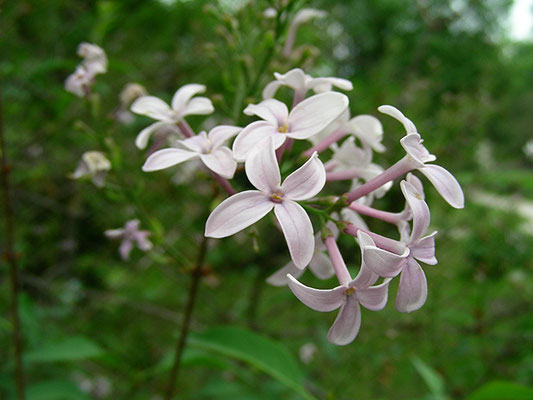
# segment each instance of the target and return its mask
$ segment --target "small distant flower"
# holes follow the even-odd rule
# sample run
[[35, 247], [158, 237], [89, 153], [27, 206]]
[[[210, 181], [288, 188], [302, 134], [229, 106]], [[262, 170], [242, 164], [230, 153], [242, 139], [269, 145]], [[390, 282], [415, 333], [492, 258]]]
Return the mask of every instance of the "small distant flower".
[[207, 88], [203, 85], [197, 84], [188, 84], [177, 90], [172, 99], [170, 106], [162, 100], [154, 96], [143, 96], [134, 101], [130, 110], [137, 114], [145, 115], [158, 121], [144, 129], [139, 133], [136, 139], [136, 146], [140, 149], [146, 148], [149, 138], [153, 132], [165, 125], [172, 124], [176, 124], [183, 120], [187, 115], [205, 115], [210, 114], [214, 111], [214, 107], [209, 99], [205, 97], [193, 97], [200, 93], [204, 92]]
[[303, 345], [302, 345], [299, 350], [299, 356], [301, 361], [305, 364], [309, 364], [313, 359], [317, 351], [317, 346], [313, 343], [307, 343]]
[[71, 176], [74, 179], [78, 179], [86, 177], [90, 178], [95, 186], [99, 187], [103, 187], [105, 183], [105, 177], [107, 173], [111, 168], [111, 163], [102, 152], [96, 151], [90, 151], [84, 153], [75, 171]]
[[237, 163], [233, 158], [232, 151], [224, 145], [225, 142], [236, 135], [241, 129], [240, 127], [230, 126], [219, 126], [212, 129], [208, 134], [201, 132], [197, 135], [177, 142], [185, 149], [177, 148], [169, 148], [156, 151], [148, 157], [142, 168], [145, 172], [154, 171], [164, 169], [194, 158], [200, 158], [203, 163], [211, 170], [224, 178], [231, 179], [236, 171]]
[[324, 11], [311, 8], [303, 8], [297, 12], [290, 24], [289, 30], [283, 51], [283, 55], [286, 57], [290, 56], [292, 51], [295, 39], [296, 33], [300, 25], [301, 25], [315, 18], [323, 18], [328, 14]]
[[287, 138], [298, 139], [307, 139], [321, 131], [334, 121], [348, 106], [348, 98], [344, 95], [333, 91], [312, 96], [301, 102], [289, 112], [285, 104], [275, 99], [265, 100], [256, 105], [250, 105], [243, 111], [248, 115], [255, 115], [263, 119], [263, 121], [257, 121], [250, 124], [243, 129], [233, 143], [233, 151], [236, 161], [244, 161], [254, 148], [270, 136], [276, 149], [282, 145]]
[[69, 92], [74, 94], [79, 97], [87, 97], [90, 92], [90, 87], [94, 81], [94, 75], [88, 72], [84, 67], [80, 65], [76, 68], [75, 72], [68, 76], [65, 82], [65, 90]]
[[274, 141], [269, 138], [266, 143], [254, 151], [245, 163], [245, 169], [248, 179], [258, 190], [251, 190], [238, 193], [224, 200], [211, 214], [206, 222], [205, 233], [207, 237], [221, 238], [230, 236], [246, 228], [259, 220], [273, 210], [286, 239], [292, 260], [297, 267], [301, 269], [308, 265], [314, 255], [314, 247], [313, 226], [305, 210], [296, 201], [310, 199], [320, 192], [325, 183], [325, 171], [322, 163], [315, 154], [301, 167], [291, 174], [281, 184], [281, 176], [275, 154]]
[[65, 84], [65, 89], [79, 97], [87, 97], [90, 92], [90, 86], [94, 83], [94, 79], [97, 74], [105, 73], [107, 70], [107, 58], [103, 49], [96, 45], [83, 42], [78, 47], [78, 55], [83, 57], [82, 64], [77, 67], [74, 73], [67, 77]]
[[139, 230], [140, 221], [136, 219], [126, 222], [124, 228], [110, 230], [106, 230], [104, 233], [107, 238], [112, 239], [121, 239], [122, 242], [119, 248], [119, 252], [123, 260], [128, 260], [130, 253], [135, 243], [139, 249], [146, 252], [150, 250], [153, 245], [148, 239], [151, 233], [146, 230]]
[[131, 124], [134, 120], [134, 116], [129, 109], [130, 105], [138, 98], [146, 95], [146, 91], [144, 87], [137, 83], [129, 83], [124, 86], [119, 96], [120, 98], [120, 104], [118, 108], [114, 111], [114, 117], [120, 122], [124, 124]]

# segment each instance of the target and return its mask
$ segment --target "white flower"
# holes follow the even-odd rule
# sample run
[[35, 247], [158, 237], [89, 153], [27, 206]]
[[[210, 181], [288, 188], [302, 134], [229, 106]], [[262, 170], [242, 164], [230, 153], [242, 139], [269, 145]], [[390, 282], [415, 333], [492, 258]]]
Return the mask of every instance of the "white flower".
[[154, 96], [143, 96], [134, 101], [131, 107], [132, 112], [142, 115], [145, 115], [158, 121], [144, 129], [139, 133], [136, 139], [136, 145], [140, 150], [145, 148], [151, 134], [162, 126], [170, 124], [176, 124], [183, 120], [183, 118], [189, 115], [205, 115], [210, 114], [214, 111], [214, 107], [209, 99], [205, 97], [193, 97], [197, 94], [206, 91], [205, 85], [195, 84], [189, 84], [180, 88], [174, 95], [170, 106], [162, 100]]
[[94, 75], [90, 73], [86, 68], [80, 65], [76, 68], [75, 72], [68, 76], [65, 82], [65, 90], [69, 92], [74, 94], [79, 97], [86, 97], [89, 93], [89, 89], [94, 80]]
[[108, 62], [106, 54], [102, 48], [94, 44], [83, 42], [78, 47], [78, 55], [84, 59], [82, 65], [89, 71], [94, 75], [103, 73], [107, 72]]
[[211, 170], [224, 178], [229, 179], [233, 177], [238, 163], [233, 159], [233, 155], [231, 151], [228, 147], [224, 146], [224, 142], [236, 135], [241, 129], [240, 127], [230, 126], [219, 126], [212, 129], [208, 134], [201, 132], [197, 136], [178, 141], [178, 143], [185, 148], [169, 148], [160, 150], [155, 152], [148, 157], [142, 168], [144, 172], [149, 172], [164, 169], [194, 158], [200, 158], [203, 163]]
[[325, 169], [317, 154], [313, 154], [309, 160], [301, 167], [288, 176], [282, 184], [279, 168], [275, 154], [274, 140], [269, 138], [264, 145], [258, 147], [246, 161], [245, 168], [248, 179], [259, 190], [250, 190], [233, 195], [222, 202], [211, 214], [206, 222], [205, 235], [209, 237], [220, 238], [230, 236], [246, 228], [259, 220], [273, 210], [286, 239], [292, 260], [297, 267], [301, 269], [311, 262], [314, 252], [314, 246], [313, 227], [307, 214], [297, 201], [310, 199], [320, 192], [325, 183]]
[[105, 182], [105, 177], [107, 173], [111, 168], [111, 163], [102, 152], [96, 151], [90, 151], [84, 153], [76, 169], [72, 175], [72, 179], [79, 179], [85, 177], [90, 177], [94, 185], [98, 187], [103, 187]]

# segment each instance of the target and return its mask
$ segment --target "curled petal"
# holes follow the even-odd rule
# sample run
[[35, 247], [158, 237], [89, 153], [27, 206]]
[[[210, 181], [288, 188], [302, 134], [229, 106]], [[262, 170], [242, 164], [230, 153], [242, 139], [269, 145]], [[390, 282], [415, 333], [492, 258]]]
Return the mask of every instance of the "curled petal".
[[378, 311], [384, 308], [387, 302], [388, 294], [388, 286], [391, 278], [385, 280], [382, 284], [362, 289], [356, 291], [357, 298], [360, 304], [366, 308], [373, 311]]
[[308, 161], [298, 169], [289, 175], [285, 180], [281, 186], [281, 191], [289, 198], [293, 200], [305, 200], [313, 197], [321, 191], [325, 184], [326, 180], [326, 174], [324, 166], [318, 157], [318, 155], [315, 151]]
[[402, 192], [405, 197], [411, 211], [413, 220], [413, 226], [411, 234], [411, 243], [417, 240], [425, 234], [430, 224], [430, 213], [429, 208], [424, 200], [423, 196], [417, 191], [415, 187], [406, 181], [402, 181], [400, 184]]
[[313, 273], [316, 277], [323, 280], [331, 278], [334, 274], [334, 270], [330, 258], [320, 251], [316, 251], [309, 265], [309, 268]]
[[242, 129], [241, 127], [226, 125], [220, 125], [210, 130], [207, 136], [211, 142], [213, 147], [216, 148], [224, 144], [224, 142], [232, 138], [238, 134]]
[[162, 100], [154, 96], [142, 96], [135, 100], [131, 106], [131, 111], [137, 114], [145, 115], [154, 119], [170, 122], [174, 122], [174, 113], [172, 109]]
[[382, 277], [388, 278], [398, 275], [401, 271], [409, 254], [409, 250], [407, 247], [402, 255], [395, 254], [379, 248], [375, 246], [368, 246], [364, 248], [363, 257], [364, 262], [373, 272]]
[[267, 99], [256, 105], [255, 104], [251, 104], [246, 107], [244, 111], [245, 115], [255, 115], [277, 126], [282, 126], [286, 124], [289, 113], [286, 105], [283, 103], [275, 99]]
[[326, 290], [322, 290], [311, 288], [302, 284], [289, 274], [288, 277], [289, 280], [288, 285], [295, 296], [308, 307], [321, 312], [327, 312], [332, 311], [340, 307], [344, 303], [345, 295], [345, 287], [338, 287], [334, 289]]
[[340, 78], [332, 77], [324, 77], [322, 78], [316, 78], [312, 79], [308, 86], [312, 89], [317, 93], [323, 93], [321, 92], [331, 91], [333, 86], [346, 91], [350, 91], [353, 90], [353, 84], [348, 80]]
[[280, 186], [281, 180], [280, 172], [275, 153], [274, 142], [271, 138], [268, 138], [261, 146], [254, 150], [245, 163], [245, 168], [246, 174], [250, 182], [258, 189], [265, 193], [270, 194], [278, 190]]
[[267, 213], [271, 211], [274, 205], [262, 192], [252, 190], [238, 193], [230, 197], [225, 200], [215, 208], [206, 221], [205, 236], [216, 238], [223, 238], [234, 234], [246, 228], [264, 217]]
[[417, 128], [416, 127], [411, 120], [407, 118], [404, 114], [395, 107], [388, 105], [383, 105], [378, 107], [378, 111], [382, 113], [390, 116], [396, 119], [403, 124], [405, 129], [408, 134], [410, 133], [417, 132]]
[[299, 103], [294, 108], [289, 115], [289, 131], [288, 136], [297, 139], [306, 139], [318, 133], [328, 126], [344, 112], [348, 106], [349, 102], [347, 96], [336, 92], [328, 92], [315, 95]]
[[146, 148], [149, 139], [152, 134], [153, 133], [159, 129], [166, 125], [168, 125], [168, 122], [163, 121], [159, 121], [150, 125], [142, 130], [137, 136], [135, 142], [136, 146], [138, 149], [142, 149]]
[[178, 164], [198, 156], [198, 153], [186, 150], [173, 148], [168, 148], [161, 150], [157, 151], [150, 155], [145, 162], [142, 168], [143, 171], [148, 172], [164, 169]]
[[275, 214], [284, 234], [292, 260], [297, 267], [302, 269], [309, 264], [314, 252], [314, 246], [313, 227], [307, 214], [303, 208], [298, 204], [290, 200], [283, 200], [283, 202], [275, 205], [274, 210]]
[[431, 234], [422, 238], [415, 243], [410, 246], [411, 254], [414, 258], [426, 264], [433, 265], [437, 264], [437, 260], [435, 256], [435, 240], [434, 236], [437, 234], [437, 230]]
[[262, 95], [263, 99], [269, 99], [273, 97], [281, 85], [281, 82], [277, 81], [273, 81], [269, 83], [268, 83], [263, 90]]
[[262, 142], [269, 137], [274, 137], [274, 144], [276, 149], [282, 145], [286, 139], [286, 135], [278, 133], [275, 125], [266, 121], [256, 121], [245, 127], [237, 136], [233, 144], [233, 150], [234, 156], [237, 161], [245, 161], [253, 149], [259, 146], [263, 146], [266, 144]]
[[396, 307], [399, 312], [412, 312], [422, 307], [427, 299], [427, 283], [425, 275], [419, 264], [411, 257], [409, 257], [406, 266], [402, 271], [396, 301]]
[[278, 270], [267, 278], [266, 282], [273, 286], [284, 286], [288, 284], [289, 280], [288, 275], [295, 277], [293, 278], [298, 278], [304, 273], [305, 269], [300, 269], [296, 267], [292, 261], [291, 261], [285, 265], [285, 266]]
[[173, 97], [171, 103], [172, 108], [177, 111], [183, 111], [190, 99], [194, 96], [199, 93], [203, 93], [206, 89], [205, 85], [197, 84], [188, 84], [183, 86], [175, 92]]
[[360, 306], [355, 295], [349, 295], [346, 302], [342, 307], [328, 333], [328, 340], [332, 343], [338, 345], [346, 345], [352, 342], [357, 335], [361, 324], [361, 313]]
[[307, 80], [305, 72], [299, 68], [295, 68], [284, 74], [280, 74], [276, 72], [274, 74], [277, 80], [282, 82], [287, 86], [298, 92], [306, 92], [306, 80]]
[[426, 162], [431, 162], [436, 160], [435, 156], [429, 153], [429, 152], [422, 143], [423, 141], [418, 133], [410, 133], [401, 139], [400, 143], [408, 155], [414, 161], [419, 165], [415, 168], [422, 168]]
[[190, 100], [190, 101], [184, 108], [180, 115], [184, 117], [188, 115], [206, 115], [210, 114], [214, 112], [214, 108], [212, 104], [211, 100], [205, 97], [196, 97]]
[[217, 149], [211, 153], [207, 154], [201, 154], [200, 157], [203, 163], [211, 170], [219, 175], [224, 178], [229, 179], [233, 178], [237, 166], [237, 162], [233, 158], [233, 154], [230, 149], [224, 146]]
[[419, 169], [431, 182], [436, 189], [444, 199], [446, 201], [453, 207], [459, 209], [464, 208], [464, 195], [461, 186], [452, 174], [443, 167], [436, 165], [425, 165], [424, 168]]

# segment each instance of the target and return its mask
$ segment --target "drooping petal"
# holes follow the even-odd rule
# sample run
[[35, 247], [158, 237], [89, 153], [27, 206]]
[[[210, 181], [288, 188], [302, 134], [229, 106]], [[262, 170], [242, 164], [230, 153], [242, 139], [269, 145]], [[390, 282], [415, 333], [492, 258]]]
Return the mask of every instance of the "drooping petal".
[[178, 89], [175, 93], [172, 99], [171, 104], [172, 108], [177, 111], [182, 112], [191, 98], [199, 93], [203, 93], [206, 89], [205, 85], [197, 84], [187, 84]]
[[174, 113], [172, 109], [162, 100], [154, 96], [142, 96], [135, 100], [131, 106], [131, 111], [138, 114], [145, 115], [154, 119], [170, 122], [174, 122]]
[[309, 268], [313, 273], [318, 278], [323, 280], [331, 278], [334, 274], [334, 270], [329, 257], [324, 254], [324, 253], [320, 251], [316, 251], [316, 246], [315, 248], [315, 252], [313, 257], [310, 261]]
[[435, 256], [435, 238], [434, 238], [437, 233], [437, 230], [429, 235], [422, 238], [415, 243], [410, 246], [411, 254], [414, 258], [422, 262], [430, 265], [434, 265], [438, 263], [438, 262]]
[[289, 279], [287, 275], [289, 274], [295, 278], [298, 278], [304, 273], [305, 269], [300, 269], [293, 264], [292, 260], [283, 267], [275, 272], [266, 279], [266, 282], [273, 286], [284, 286], [289, 283]]
[[142, 149], [146, 148], [149, 139], [151, 135], [159, 129], [166, 125], [168, 125], [168, 122], [163, 121], [159, 121], [150, 125], [142, 130], [137, 136], [135, 142], [136, 146], [138, 149]]
[[282, 83], [276, 80], [271, 82], [267, 84], [263, 90], [262, 95], [263, 99], [269, 99], [273, 97]]
[[210, 114], [214, 112], [214, 108], [211, 100], [205, 97], [196, 97], [191, 99], [188, 104], [184, 107], [180, 117], [184, 117], [188, 115], [206, 115]]
[[382, 113], [390, 116], [396, 119], [403, 124], [405, 129], [408, 134], [410, 133], [417, 132], [417, 129], [413, 122], [409, 119], [400, 111], [395, 107], [388, 105], [383, 105], [377, 108]]
[[289, 115], [289, 131], [287, 135], [292, 138], [299, 139], [306, 139], [318, 133], [329, 125], [345, 111], [349, 102], [347, 96], [336, 92], [328, 92], [315, 95], [299, 103], [292, 110]]
[[133, 241], [129, 239], [125, 239], [127, 240], [123, 240], [119, 248], [119, 252], [123, 260], [128, 260], [129, 258], [130, 253], [133, 247]]
[[365, 263], [373, 272], [382, 277], [386, 278], [393, 277], [399, 274], [404, 266], [408, 255], [409, 255], [409, 250], [407, 247], [404, 254], [400, 255], [392, 253], [374, 246], [366, 246], [364, 249], [363, 258]]
[[314, 252], [314, 247], [313, 226], [305, 210], [298, 204], [290, 200], [283, 200], [283, 202], [275, 205], [274, 210], [277, 219], [280, 224], [288, 246], [291, 257], [295, 265], [300, 268], [305, 268], [310, 262]]
[[144, 164], [142, 168], [143, 171], [148, 172], [164, 169], [178, 164], [198, 156], [198, 153], [186, 150], [174, 148], [167, 148], [155, 152], [148, 157]]
[[370, 310], [376, 311], [380, 310], [384, 308], [387, 302], [388, 294], [388, 286], [391, 279], [389, 278], [379, 285], [366, 288], [358, 290], [356, 290], [356, 295], [358, 300], [361, 305]]
[[307, 162], [298, 169], [292, 173], [286, 178], [281, 186], [281, 190], [287, 198], [294, 200], [305, 200], [313, 197], [321, 191], [325, 184], [326, 180], [326, 174], [324, 166], [318, 156], [317, 152], [314, 152]]
[[264, 217], [267, 213], [271, 211], [274, 205], [261, 191], [251, 190], [238, 193], [230, 197], [225, 200], [215, 208], [206, 221], [205, 236], [216, 238], [223, 238], [234, 234], [246, 228]]
[[428, 207], [421, 194], [418, 193], [415, 187], [406, 181], [402, 181], [400, 184], [402, 192], [408, 204], [412, 214], [413, 224], [410, 241], [412, 242], [417, 240], [425, 234], [430, 224], [430, 212]]
[[345, 295], [345, 287], [337, 287], [334, 289], [326, 290], [322, 290], [311, 288], [302, 284], [291, 275], [287, 275], [289, 280], [288, 285], [295, 296], [308, 307], [321, 312], [327, 312], [332, 311], [340, 307], [344, 303]]
[[237, 161], [245, 161], [248, 156], [254, 148], [258, 147], [259, 145], [263, 146], [267, 143], [260, 143], [269, 137], [273, 137], [274, 143], [276, 149], [282, 145], [286, 139], [286, 135], [280, 134], [272, 123], [265, 121], [256, 121], [245, 127], [237, 136], [233, 144], [233, 150], [234, 156]]
[[349, 295], [346, 302], [342, 307], [328, 333], [328, 340], [335, 345], [346, 345], [352, 342], [357, 335], [361, 324], [361, 313], [360, 306], [355, 295]]
[[246, 175], [251, 183], [258, 189], [268, 194], [271, 194], [279, 189], [281, 181], [281, 178], [279, 168], [275, 154], [274, 143], [271, 138], [267, 138], [263, 144], [252, 152], [246, 161], [245, 166]]
[[427, 299], [427, 281], [424, 273], [420, 265], [412, 257], [408, 257], [406, 266], [402, 271], [396, 301], [396, 307], [399, 312], [412, 312], [422, 307]]
[[431, 162], [436, 160], [436, 156], [430, 154], [423, 144], [422, 145], [423, 141], [418, 133], [410, 133], [401, 139], [400, 143], [408, 155], [418, 164], [417, 168], [422, 168], [426, 162]]
[[235, 171], [237, 167], [237, 162], [234, 160], [232, 151], [227, 147], [224, 146], [219, 148], [208, 154], [201, 154], [200, 157], [203, 163], [211, 170], [219, 175], [224, 178], [229, 179], [233, 178]]
[[242, 129], [241, 127], [226, 125], [220, 125], [210, 130], [207, 136], [211, 142], [214, 149], [224, 144], [224, 142], [232, 138], [238, 134]]
[[287, 119], [289, 114], [287, 107], [284, 103], [275, 99], [268, 99], [263, 101], [258, 104], [251, 104], [246, 107], [244, 111], [245, 114], [250, 116], [255, 115], [271, 123], [276, 125], [277, 127], [282, 126], [287, 123]]
[[464, 208], [464, 194], [460, 185], [453, 175], [443, 167], [436, 165], [425, 165], [424, 168], [420, 168], [419, 171], [423, 173], [431, 182], [436, 189], [444, 199], [446, 201], [453, 207], [459, 209]]

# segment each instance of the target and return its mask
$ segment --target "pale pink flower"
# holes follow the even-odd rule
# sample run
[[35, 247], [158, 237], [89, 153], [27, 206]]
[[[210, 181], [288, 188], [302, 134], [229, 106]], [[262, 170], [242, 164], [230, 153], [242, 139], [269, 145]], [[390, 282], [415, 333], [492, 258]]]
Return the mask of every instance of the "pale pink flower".
[[230, 236], [246, 228], [259, 220], [273, 210], [287, 242], [291, 257], [295, 265], [299, 268], [304, 268], [312, 259], [314, 252], [313, 226], [307, 214], [297, 201], [310, 199], [320, 192], [325, 183], [325, 171], [322, 163], [315, 154], [302, 166], [291, 174], [281, 184], [281, 176], [275, 154], [275, 148], [273, 139], [268, 139], [253, 152], [245, 163], [245, 169], [248, 179], [257, 190], [251, 190], [238, 193], [224, 200], [211, 214], [206, 222], [205, 233], [207, 237], [221, 238]]
[[77, 52], [79, 56], [83, 58], [82, 64], [88, 71], [94, 75], [103, 73], [107, 72], [108, 62], [107, 57], [103, 49], [97, 45], [85, 42], [82, 42], [78, 47]]
[[236, 161], [244, 161], [253, 149], [266, 139], [271, 136], [275, 149], [279, 148], [287, 138], [298, 139], [307, 139], [321, 131], [339, 117], [348, 106], [349, 101], [345, 95], [333, 91], [312, 96], [299, 103], [289, 112], [286, 105], [278, 100], [272, 99], [265, 100], [256, 105], [250, 105], [243, 111], [248, 115], [255, 115], [263, 119], [250, 124], [242, 130], [233, 143], [233, 151]]
[[75, 72], [68, 76], [65, 82], [65, 90], [69, 92], [74, 94], [79, 97], [87, 97], [90, 91], [90, 87], [94, 81], [94, 75], [81, 65], [76, 68]]
[[153, 246], [151, 242], [148, 239], [151, 233], [145, 230], [139, 230], [140, 221], [136, 219], [126, 222], [124, 228], [108, 230], [104, 232], [105, 236], [110, 239], [121, 239], [122, 242], [119, 248], [119, 252], [123, 260], [128, 260], [130, 253], [135, 243], [139, 249], [143, 251], [149, 251]]
[[139, 98], [131, 105], [131, 109], [134, 113], [147, 116], [158, 121], [144, 129], [139, 133], [136, 139], [136, 145], [140, 150], [145, 148], [152, 133], [165, 125], [173, 125], [179, 123], [185, 117], [189, 115], [205, 115], [210, 114], [214, 111], [214, 107], [209, 99], [205, 97], [193, 97], [200, 93], [204, 92], [207, 88], [203, 85], [197, 84], [188, 84], [177, 90], [172, 99], [170, 106], [162, 100], [154, 96], [143, 96]]
[[198, 135], [177, 142], [184, 148], [169, 148], [160, 150], [155, 152], [148, 157], [142, 168], [145, 172], [160, 170], [176, 165], [191, 159], [198, 158], [211, 170], [224, 178], [229, 179], [233, 177], [238, 163], [233, 158], [232, 152], [224, 143], [228, 140], [236, 135], [241, 129], [240, 127], [222, 125], [214, 128], [207, 134], [201, 131]]
[[103, 187], [105, 183], [105, 178], [108, 172], [111, 168], [111, 163], [101, 151], [88, 151], [83, 154], [79, 163], [76, 169], [71, 176], [74, 179], [79, 179], [87, 177], [90, 178], [94, 185], [98, 187]]

